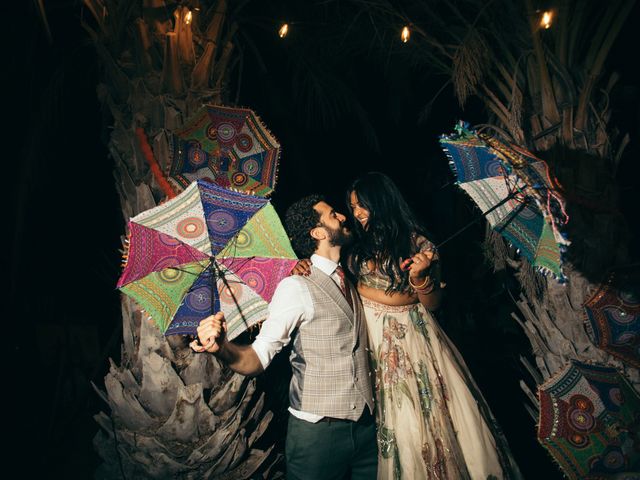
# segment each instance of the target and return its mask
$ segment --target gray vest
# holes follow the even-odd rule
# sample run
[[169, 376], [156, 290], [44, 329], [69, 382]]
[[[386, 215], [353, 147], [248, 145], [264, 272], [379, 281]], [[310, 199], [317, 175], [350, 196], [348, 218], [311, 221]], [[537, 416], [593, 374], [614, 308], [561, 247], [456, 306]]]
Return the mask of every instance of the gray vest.
[[354, 420], [358, 420], [366, 404], [373, 413], [371, 377], [367, 353], [367, 336], [362, 307], [354, 287], [351, 285], [353, 311], [337, 285], [329, 276], [312, 265], [310, 276], [300, 278], [305, 281], [311, 295], [315, 313], [313, 319], [304, 323], [293, 333], [291, 357], [292, 375], [289, 394], [291, 407], [298, 410], [319, 415]]

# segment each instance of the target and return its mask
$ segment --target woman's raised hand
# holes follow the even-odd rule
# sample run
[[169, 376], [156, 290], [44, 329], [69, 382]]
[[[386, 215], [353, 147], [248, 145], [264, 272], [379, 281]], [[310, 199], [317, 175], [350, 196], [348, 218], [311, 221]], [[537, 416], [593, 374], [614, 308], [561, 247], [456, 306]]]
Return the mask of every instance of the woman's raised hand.
[[308, 276], [311, 272], [311, 263], [309, 259], [301, 259], [294, 267], [291, 272], [292, 275], [297, 275]]
[[414, 280], [422, 280], [426, 278], [429, 274], [429, 269], [431, 266], [434, 255], [434, 251], [418, 252], [411, 258], [412, 262], [408, 268], [410, 278]]

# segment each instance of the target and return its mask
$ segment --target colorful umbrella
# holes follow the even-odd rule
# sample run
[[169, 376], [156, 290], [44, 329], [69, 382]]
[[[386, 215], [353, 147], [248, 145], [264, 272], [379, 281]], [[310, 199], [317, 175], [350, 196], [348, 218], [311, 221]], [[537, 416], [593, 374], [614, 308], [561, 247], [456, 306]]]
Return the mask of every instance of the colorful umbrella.
[[198, 179], [179, 195], [163, 204], [133, 217], [129, 224], [130, 234], [125, 267], [117, 285], [120, 290], [133, 298], [151, 317], [165, 335], [182, 334], [194, 335], [201, 319], [219, 310], [225, 313], [228, 329], [228, 337], [232, 339], [266, 317], [268, 305], [278, 282], [290, 273], [297, 260], [279, 219], [271, 203], [265, 198], [231, 191]]
[[450, 161], [450, 165], [457, 178], [457, 184], [468, 193], [486, 216], [493, 229], [502, 234], [535, 267], [543, 272], [552, 274], [562, 282], [565, 278], [562, 271], [562, 253], [569, 243], [560, 230], [567, 220], [562, 199], [556, 192], [545, 162], [518, 147], [504, 144], [496, 139], [470, 130], [463, 124], [459, 124], [454, 134], [441, 137], [440, 142]]
[[640, 284], [637, 274], [631, 276], [627, 275], [620, 282], [621, 273], [612, 274], [609, 280], [600, 287], [584, 304], [585, 326], [591, 340], [596, 346], [636, 368], [640, 368]]
[[569, 479], [636, 478], [624, 475], [640, 472], [640, 398], [628, 381], [614, 369], [572, 361], [569, 365], [539, 388], [540, 412], [538, 438], [541, 443], [552, 455]]
[[183, 128], [174, 132], [171, 148], [172, 152], [172, 160], [169, 177], [183, 189], [196, 179], [203, 179], [221, 186], [262, 196], [268, 196], [275, 188], [280, 151], [280, 145], [253, 111], [248, 109], [209, 105], [202, 108], [188, 120]]

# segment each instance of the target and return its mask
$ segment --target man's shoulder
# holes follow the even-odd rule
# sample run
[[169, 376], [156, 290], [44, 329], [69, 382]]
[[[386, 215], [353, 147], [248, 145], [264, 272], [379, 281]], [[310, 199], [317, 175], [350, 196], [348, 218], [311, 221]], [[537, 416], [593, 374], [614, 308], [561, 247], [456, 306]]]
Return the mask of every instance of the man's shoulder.
[[270, 308], [283, 309], [288, 309], [293, 308], [297, 305], [304, 305], [308, 303], [310, 298], [309, 288], [305, 277], [298, 275], [291, 275], [282, 279], [278, 284], [274, 292], [270, 302]]
[[275, 291], [292, 291], [296, 290], [301, 291], [306, 289], [307, 278], [305, 276], [293, 274], [282, 279], [278, 284]]
[[310, 275], [299, 275], [293, 274], [282, 279], [276, 287], [276, 291], [288, 291], [309, 292], [309, 287], [310, 283], [315, 284], [322, 281], [322, 277], [328, 278], [321, 270], [316, 267], [312, 266]]
[[293, 274], [283, 278], [278, 284], [278, 287], [285, 286], [290, 286], [299, 285], [303, 279], [304, 277], [300, 275]]

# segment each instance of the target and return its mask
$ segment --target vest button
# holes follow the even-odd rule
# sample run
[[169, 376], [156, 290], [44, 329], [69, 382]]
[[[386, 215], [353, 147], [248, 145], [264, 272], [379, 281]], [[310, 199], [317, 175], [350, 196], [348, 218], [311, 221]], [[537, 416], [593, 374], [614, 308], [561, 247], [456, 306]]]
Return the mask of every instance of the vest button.
[[350, 407], [352, 410], [356, 408], [357, 407], [353, 404], [351, 404]]

